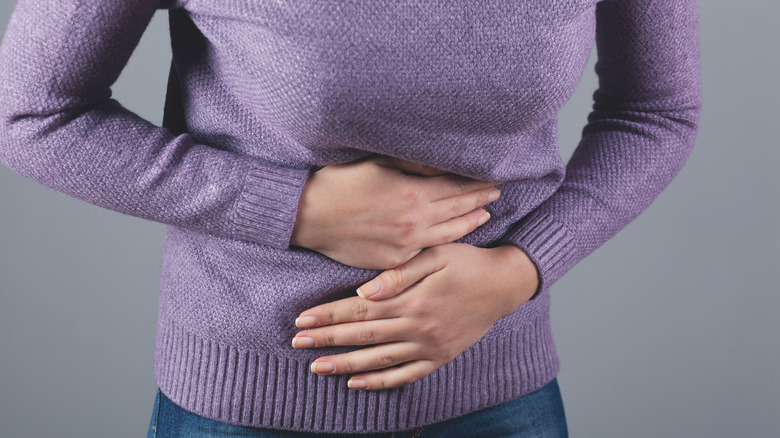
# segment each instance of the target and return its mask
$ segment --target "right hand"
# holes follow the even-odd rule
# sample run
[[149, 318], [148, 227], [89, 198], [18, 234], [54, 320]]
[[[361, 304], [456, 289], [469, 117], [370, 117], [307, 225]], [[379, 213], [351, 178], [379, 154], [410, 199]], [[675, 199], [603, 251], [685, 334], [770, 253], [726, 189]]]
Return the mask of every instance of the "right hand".
[[484, 223], [489, 216], [481, 207], [494, 200], [489, 199], [491, 192], [499, 193], [495, 187], [503, 182], [480, 181], [411, 162], [383, 156], [372, 156], [348, 163], [328, 165], [317, 171], [307, 181], [302, 192], [290, 244], [318, 251], [336, 261], [359, 268], [383, 270], [399, 266], [412, 258], [425, 248], [452, 242], [471, 232]]

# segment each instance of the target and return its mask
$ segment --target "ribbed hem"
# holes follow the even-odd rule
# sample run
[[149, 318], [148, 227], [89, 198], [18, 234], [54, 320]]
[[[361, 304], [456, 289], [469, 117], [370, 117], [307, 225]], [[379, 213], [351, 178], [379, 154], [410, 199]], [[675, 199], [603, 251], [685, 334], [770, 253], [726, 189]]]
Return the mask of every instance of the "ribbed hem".
[[536, 265], [540, 276], [540, 282], [535, 296], [547, 289], [566, 273], [569, 267], [569, 261], [575, 256], [575, 248], [573, 238], [564, 225], [555, 221], [551, 215], [535, 210], [527, 215], [506, 235], [499, 240], [499, 244], [512, 243], [524, 250]]
[[549, 316], [545, 314], [515, 330], [503, 333], [494, 338], [484, 338], [451, 362], [420, 381], [400, 388], [378, 391], [358, 391], [347, 388], [348, 376], [318, 376], [309, 371], [309, 362], [225, 345], [186, 332], [173, 323], [160, 320], [155, 357], [155, 371], [158, 385], [168, 397], [183, 408], [207, 418], [238, 425], [297, 431], [343, 433], [364, 433], [402, 431], [442, 421], [505, 402], [532, 392], [552, 380], [558, 370], [558, 361], [551, 335]]
[[236, 213], [235, 233], [237, 238], [267, 245], [282, 249], [289, 249], [289, 244], [295, 222], [299, 200], [305, 183], [309, 175], [309, 170], [266, 166], [254, 164], [245, 176], [244, 189], [236, 208]]

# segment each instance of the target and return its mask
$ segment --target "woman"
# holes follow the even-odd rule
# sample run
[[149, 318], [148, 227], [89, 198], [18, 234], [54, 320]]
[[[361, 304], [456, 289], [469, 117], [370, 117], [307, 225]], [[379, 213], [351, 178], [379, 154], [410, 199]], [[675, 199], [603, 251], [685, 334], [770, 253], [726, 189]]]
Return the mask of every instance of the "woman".
[[[580, 0], [565, 2], [451, 2], [120, 0], [106, 2], [19, 0], [0, 49], [0, 159], [11, 168], [50, 187], [105, 208], [168, 224], [163, 256], [155, 367], [159, 389], [150, 431], [151, 436], [316, 436], [323, 433], [425, 436], [566, 436], [565, 418], [555, 380], [558, 364], [549, 324], [549, 287], [645, 209], [679, 171], [694, 144], [700, 106], [696, 7], [694, 0]], [[155, 11], [169, 8], [173, 59], [163, 127], [154, 126], [112, 100], [110, 90]], [[556, 114], [576, 87], [595, 39], [597, 44], [599, 85], [593, 110], [574, 155], [564, 167], [556, 144]]]

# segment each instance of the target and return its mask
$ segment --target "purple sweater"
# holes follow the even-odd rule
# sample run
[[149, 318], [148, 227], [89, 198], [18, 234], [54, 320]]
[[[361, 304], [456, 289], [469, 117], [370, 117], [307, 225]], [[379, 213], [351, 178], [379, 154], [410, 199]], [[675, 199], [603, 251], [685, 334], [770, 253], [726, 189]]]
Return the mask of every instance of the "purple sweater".
[[[19, 0], [0, 47], [0, 160], [15, 171], [54, 189], [98, 206], [169, 225], [163, 249], [155, 365], [157, 381], [164, 393], [184, 408], [209, 418], [237, 424], [303, 431], [356, 432], [397, 431], [444, 420], [529, 394], [551, 380], [559, 368], [549, 324], [549, 289], [561, 276], [641, 213], [682, 168], [694, 142], [701, 107], [696, 0], [569, 0], [565, 1], [257, 0]], [[293, 349], [294, 319], [303, 309], [355, 294], [355, 288], [380, 272], [352, 267], [289, 243], [302, 187], [312, 171], [331, 163], [351, 161], [373, 153], [399, 157], [478, 179], [504, 181], [501, 198], [487, 206], [492, 220], [458, 241], [488, 248], [510, 242], [527, 251], [541, 273], [540, 293], [511, 314], [499, 320], [479, 342], [428, 377], [404, 387], [380, 391], [348, 390], [346, 376], [318, 376], [308, 370], [312, 359], [353, 348]], [[111, 88], [157, 9], [169, 9], [173, 57], [163, 128], [146, 121], [111, 98]], [[599, 86], [594, 95], [594, 106], [572, 159], [565, 165], [557, 148], [556, 114], [575, 90], [594, 42], [597, 46]]]

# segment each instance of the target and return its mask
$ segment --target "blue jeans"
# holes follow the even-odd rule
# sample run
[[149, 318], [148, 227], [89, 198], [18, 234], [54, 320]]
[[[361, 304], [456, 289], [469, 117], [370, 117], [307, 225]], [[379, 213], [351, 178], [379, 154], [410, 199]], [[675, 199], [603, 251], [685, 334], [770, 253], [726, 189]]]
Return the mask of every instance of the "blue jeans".
[[[557, 380], [553, 379], [550, 383], [528, 395], [491, 407], [442, 422], [403, 432], [364, 434], [338, 434], [344, 437], [429, 438], [438, 437], [454, 438], [477, 437], [560, 438], [568, 436], [563, 404]], [[171, 438], [176, 437], [199, 438], [238, 437], [279, 438], [335, 438], [334, 434], [295, 432], [233, 425], [205, 418], [185, 410], [172, 402], [158, 389], [148, 434], [148, 438]]]

